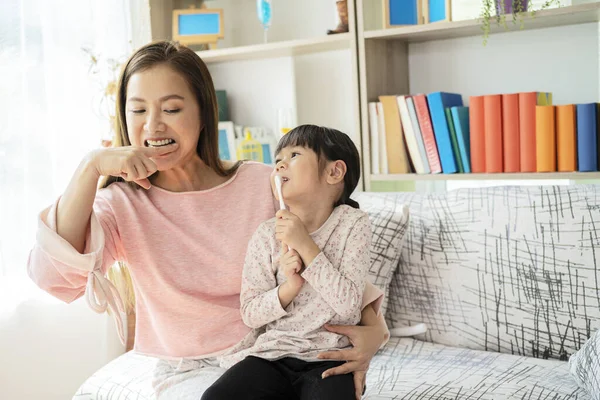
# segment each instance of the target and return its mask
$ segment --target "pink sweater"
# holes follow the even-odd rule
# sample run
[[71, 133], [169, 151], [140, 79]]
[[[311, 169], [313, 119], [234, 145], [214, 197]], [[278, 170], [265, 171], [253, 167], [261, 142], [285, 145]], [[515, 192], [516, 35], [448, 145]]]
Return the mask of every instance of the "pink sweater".
[[[82, 255], [55, 232], [57, 202], [40, 214], [37, 241], [30, 254], [28, 265], [29, 275], [38, 286], [65, 302], [71, 302], [85, 294], [91, 306], [100, 313], [104, 310], [103, 300], [115, 309], [120, 301], [103, 274], [116, 261], [124, 261], [128, 266], [133, 280], [136, 299], [136, 323], [135, 350], [141, 353], [166, 358], [199, 358], [219, 354], [241, 340], [251, 330], [243, 323], [240, 312], [240, 292], [243, 265], [249, 239], [260, 224], [274, 216], [276, 203], [272, 195], [269, 180], [271, 168], [263, 164], [248, 162], [243, 165], [233, 177], [223, 184], [210, 190], [175, 193], [155, 187], [135, 190], [123, 183], [113, 184], [97, 193], [85, 250]], [[363, 300], [368, 304], [382, 294], [369, 284]]]

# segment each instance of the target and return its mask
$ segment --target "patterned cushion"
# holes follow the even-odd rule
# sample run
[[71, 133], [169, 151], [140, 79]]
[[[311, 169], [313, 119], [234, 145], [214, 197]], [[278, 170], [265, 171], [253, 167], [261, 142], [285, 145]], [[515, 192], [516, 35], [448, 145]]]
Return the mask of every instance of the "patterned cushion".
[[155, 400], [154, 391], [152, 385], [153, 370], [158, 359], [137, 354], [131, 351], [113, 360], [95, 373], [83, 383], [74, 396], [72, 400]]
[[542, 360], [528, 357], [456, 348], [409, 339], [392, 338], [388, 344], [373, 360], [367, 375], [367, 390], [365, 398], [370, 400], [399, 399], [416, 399], [420, 400], [439, 399], [455, 400], [540, 399], [565, 400], [570, 399], [586, 400], [590, 398], [569, 375], [567, 362], [552, 360]]
[[389, 298], [389, 289], [393, 274], [397, 268], [405, 236], [409, 222], [409, 209], [400, 199], [400, 195], [365, 192], [357, 192], [353, 198], [360, 203], [360, 208], [369, 214], [373, 234], [371, 245], [371, 266], [369, 272], [369, 278], [372, 284], [380, 288], [385, 294], [381, 308], [381, 312], [385, 315]]
[[592, 332], [600, 328], [600, 297], [597, 290], [600, 273], [597, 254], [600, 249], [600, 186], [574, 185], [570, 186], [507, 187], [468, 189], [439, 194], [406, 194], [395, 200], [410, 205], [411, 221], [401, 259], [390, 288], [390, 306], [387, 316], [390, 326], [403, 326], [420, 322], [427, 323], [429, 330], [421, 339], [451, 346], [565, 360], [582, 346]]
[[600, 331], [597, 331], [581, 348], [580, 350], [571, 356], [569, 360], [570, 372], [573, 377], [580, 387], [586, 390], [589, 395], [594, 399], [600, 399]]
[[[363, 399], [372, 400], [397, 399], [450, 399], [454, 400], [531, 399], [545, 399], [560, 400], [573, 399], [586, 400], [590, 399], [569, 375], [568, 364], [564, 362], [455, 348], [409, 339], [393, 338], [373, 359], [367, 375], [367, 391]], [[156, 359], [129, 352], [114, 360], [98, 371], [84, 383], [72, 399], [76, 400], [155, 400], [151, 383]]]

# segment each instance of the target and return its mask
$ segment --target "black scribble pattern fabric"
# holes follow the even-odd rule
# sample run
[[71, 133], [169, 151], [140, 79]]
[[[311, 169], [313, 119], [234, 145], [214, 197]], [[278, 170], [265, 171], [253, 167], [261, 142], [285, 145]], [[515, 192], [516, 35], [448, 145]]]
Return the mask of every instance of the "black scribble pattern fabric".
[[568, 363], [555, 360], [545, 360], [522, 356], [517, 356], [499, 353], [456, 348], [405, 338], [392, 338], [386, 347], [373, 359], [367, 375], [367, 392], [363, 398], [371, 400], [497, 400], [501, 399], [528, 400], [586, 400], [590, 398], [569, 375]]
[[443, 194], [404, 194], [397, 200], [409, 204], [411, 220], [398, 269], [391, 283], [389, 307], [387, 317], [390, 325], [399, 327], [424, 321], [430, 329], [421, 339], [451, 346], [548, 359], [568, 360], [600, 326], [600, 294], [598, 290], [600, 245], [600, 186], [507, 187], [459, 190]]
[[368, 272], [368, 277], [371, 283], [381, 289], [385, 294], [381, 308], [381, 312], [385, 315], [388, 305], [390, 284], [399, 262], [410, 220], [409, 208], [397, 197], [383, 193], [370, 193], [360, 192], [355, 195], [355, 199], [359, 202], [361, 209], [368, 213], [372, 231], [371, 252], [371, 265]]
[[600, 399], [600, 331], [596, 331], [592, 337], [585, 343], [579, 351], [570, 357], [569, 362], [570, 372], [579, 385], [588, 392], [592, 399], [596, 400]]

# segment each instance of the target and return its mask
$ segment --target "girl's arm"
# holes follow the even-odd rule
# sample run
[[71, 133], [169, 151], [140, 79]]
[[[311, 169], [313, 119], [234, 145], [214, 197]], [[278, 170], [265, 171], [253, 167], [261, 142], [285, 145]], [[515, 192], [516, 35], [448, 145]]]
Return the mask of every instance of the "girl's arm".
[[241, 312], [244, 323], [251, 328], [259, 328], [288, 314], [285, 310], [296, 296], [298, 291], [290, 289], [286, 282], [281, 285], [277, 285], [276, 273], [273, 269], [272, 252], [270, 245], [270, 238], [274, 235], [268, 231], [266, 224], [261, 224], [249, 242], [242, 276], [241, 301]]
[[309, 263], [301, 275], [323, 298], [334, 311], [343, 318], [349, 317], [361, 309], [363, 294], [367, 278], [367, 274], [370, 263], [370, 246], [372, 233], [368, 216], [365, 214], [356, 221], [345, 243], [340, 244], [345, 249], [339, 269], [335, 268], [320, 249], [310, 240], [307, 245], [314, 248], [300, 249], [299, 252], [303, 259], [307, 259]]

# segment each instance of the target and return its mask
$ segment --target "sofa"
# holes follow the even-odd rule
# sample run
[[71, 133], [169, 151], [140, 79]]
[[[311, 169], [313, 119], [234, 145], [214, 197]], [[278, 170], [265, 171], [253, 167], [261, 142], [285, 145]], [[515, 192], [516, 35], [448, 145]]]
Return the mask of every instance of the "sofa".
[[[356, 193], [354, 197], [370, 215], [373, 228], [371, 281], [387, 293], [383, 308], [389, 328], [425, 324], [428, 331], [415, 337], [392, 337], [373, 359], [367, 377], [366, 399], [597, 399], [590, 387], [598, 378], [589, 368], [590, 359], [598, 364], [597, 358], [580, 352], [600, 326], [600, 294], [598, 290], [600, 239], [600, 185], [524, 187], [514, 186], [458, 190], [445, 193]], [[106, 365], [82, 384], [73, 398], [78, 400], [103, 399], [153, 399], [151, 381], [154, 359], [128, 352]]]

